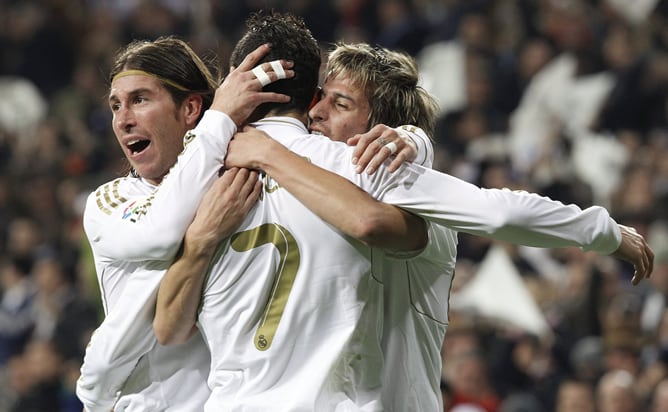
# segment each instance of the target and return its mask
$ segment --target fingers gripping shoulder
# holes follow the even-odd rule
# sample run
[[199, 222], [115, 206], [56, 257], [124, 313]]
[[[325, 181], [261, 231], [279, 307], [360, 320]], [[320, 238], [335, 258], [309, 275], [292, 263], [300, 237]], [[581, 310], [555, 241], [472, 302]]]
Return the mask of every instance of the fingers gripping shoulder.
[[417, 149], [417, 155], [414, 163], [430, 168], [432, 167], [434, 158], [434, 150], [432, 140], [424, 131], [424, 130], [416, 126], [410, 125], [404, 125], [397, 128], [396, 129], [399, 133], [414, 142]]

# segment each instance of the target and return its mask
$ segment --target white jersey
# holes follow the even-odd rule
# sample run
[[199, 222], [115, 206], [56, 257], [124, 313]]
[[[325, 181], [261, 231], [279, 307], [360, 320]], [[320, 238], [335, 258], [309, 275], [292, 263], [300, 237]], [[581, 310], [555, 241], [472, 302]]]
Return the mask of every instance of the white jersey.
[[575, 205], [567, 205], [537, 194], [506, 189], [484, 189], [450, 175], [405, 162], [396, 172], [390, 173], [385, 166], [372, 175], [357, 173], [350, 161], [353, 148], [343, 143], [332, 141], [325, 136], [309, 135], [282, 142], [291, 150], [308, 158], [314, 164], [343, 176], [366, 191], [377, 200], [400, 207], [428, 220], [453, 230], [533, 247], [579, 247], [586, 251], [594, 251], [605, 254], [612, 253], [621, 243], [621, 232], [618, 225], [603, 207], [593, 206], [583, 210]]
[[[269, 179], [265, 184], [265, 197], [257, 208], [269, 208], [268, 199], [287, 199], [281, 209], [264, 210], [250, 215], [240, 230], [241, 244], [226, 243], [208, 280], [199, 321], [212, 353], [212, 374], [209, 382], [214, 392], [206, 410], [354, 410], [368, 406], [376, 408], [374, 386], [376, 375], [374, 354], [380, 319], [372, 320], [375, 303], [363, 299], [384, 299], [376, 293], [369, 293], [376, 282], [387, 282], [384, 270], [373, 271], [372, 280], [353, 271], [321, 277], [329, 266], [303, 274], [306, 269], [327, 262], [350, 263], [355, 256], [351, 254], [320, 256], [319, 248], [307, 247], [308, 253], [302, 253], [301, 235], [285, 236], [300, 227], [299, 217], [310, 223], [312, 217]], [[427, 340], [429, 347], [412, 357], [426, 366], [421, 382], [432, 382], [438, 369], [440, 378], [440, 353], [435, 355], [433, 342], [442, 342], [447, 322], [447, 296], [441, 293], [449, 289], [458, 231], [539, 247], [577, 246], [603, 253], [613, 252], [620, 242], [620, 229], [603, 208], [595, 207], [583, 210], [538, 195], [501, 189], [482, 189], [456, 178], [415, 165], [405, 164], [394, 174], [381, 167], [374, 175], [358, 174], [350, 161], [353, 148], [322, 136], [304, 134], [303, 125], [292, 118], [266, 118], [255, 125], [286, 146], [319, 166], [344, 176], [379, 200], [402, 207], [447, 228], [434, 247], [423, 252], [424, 261], [434, 264], [416, 284], [411, 277], [404, 276], [403, 282], [420, 285], [421, 292], [405, 296], [403, 308], [387, 304], [388, 322], [405, 322], [398, 326], [413, 333], [404, 339], [388, 334], [380, 343], [388, 352], [406, 355], [412, 343]], [[282, 280], [288, 264], [287, 251], [296, 249], [289, 245], [298, 245], [306, 265], [292, 270], [288, 281]], [[307, 234], [321, 243], [320, 247], [329, 248], [328, 238], [312, 221]], [[346, 303], [353, 297], [349, 289], [354, 284], [360, 285], [356, 297], [365, 309], [352, 310]], [[285, 219], [286, 225], [276, 226], [264, 220], [266, 216]], [[410, 374], [395, 381], [388, 379], [388, 384], [409, 382]], [[350, 315], [348, 329], [340, 327], [345, 313]], [[272, 244], [272, 256], [257, 245]], [[416, 311], [407, 318], [401, 312], [409, 308]], [[425, 393], [438, 388], [429, 388], [411, 393]], [[393, 368], [401, 367], [402, 361], [393, 361]], [[437, 365], [424, 362], [429, 356]], [[266, 222], [274, 229], [261, 229]], [[408, 268], [405, 273], [409, 276], [414, 270]], [[257, 262], [250, 254], [258, 254]]]
[[[274, 181], [265, 176], [261, 198], [232, 237], [221, 246], [206, 280], [198, 323], [211, 351], [212, 365], [209, 381], [212, 393], [204, 411], [381, 411], [380, 394], [382, 359], [379, 342], [382, 317], [382, 298], [381, 281], [371, 276], [370, 248], [345, 236], [320, 219]], [[263, 122], [261, 128], [276, 138], [286, 140], [308, 133], [304, 125], [295, 120], [281, 118], [278, 122]]]
[[429, 244], [421, 254], [414, 258], [399, 260], [390, 256], [379, 256], [384, 252], [374, 250], [374, 273], [381, 273], [384, 280], [384, 303], [382, 349], [385, 359], [385, 368], [383, 376], [382, 400], [385, 410], [410, 412], [443, 410], [441, 393], [439, 389], [442, 370], [441, 350], [448, 323], [448, 303], [456, 258], [457, 236], [456, 231], [428, 222]]
[[[287, 142], [288, 148], [309, 158], [314, 164], [342, 175], [368, 192], [377, 199], [406, 209], [430, 221], [428, 246], [419, 256], [401, 261], [388, 257], [378, 258], [383, 252], [373, 251], [373, 275], [384, 281], [384, 325], [381, 345], [385, 358], [382, 395], [383, 407], [390, 411], [433, 411], [442, 409], [442, 399], [439, 389], [442, 365], [440, 352], [448, 323], [448, 302], [456, 258], [457, 231], [535, 247], [580, 247], [584, 250], [608, 254], [616, 250], [621, 240], [620, 228], [604, 208], [594, 206], [583, 210], [574, 205], [567, 206], [539, 195], [505, 189], [483, 189], [451, 176], [413, 164], [404, 164], [397, 172], [389, 173], [386, 168], [380, 168], [374, 175], [358, 174], [348, 166], [352, 149], [321, 136]], [[326, 155], [315, 157], [313, 150]]]
[[158, 287], [179, 247], [186, 229], [192, 220], [201, 198], [218, 174], [230, 140], [237, 126], [223, 113], [208, 111], [195, 130], [188, 133], [184, 139], [185, 148], [176, 164], [157, 188], [140, 178], [129, 176], [104, 184], [89, 196], [84, 215], [84, 228], [91, 244], [106, 317], [93, 335], [86, 351], [76, 391], [86, 410], [91, 412], [104, 411], [188, 411], [199, 412], [209, 393], [206, 383], [210, 361], [208, 351], [199, 333], [183, 345], [164, 347], [158, 344], [153, 332], [152, 324]]
[[[374, 249], [373, 273], [381, 273], [384, 280], [384, 303], [382, 345], [385, 362], [385, 368], [383, 376], [382, 401], [385, 410], [411, 412], [422, 411], [426, 412], [443, 410], [440, 386], [442, 371], [441, 351], [448, 324], [449, 299], [456, 261], [458, 239], [456, 231], [428, 221], [429, 244], [418, 256], [387, 255], [383, 250]], [[431, 168], [433, 161], [433, 147], [430, 140], [421, 130], [403, 126], [418, 146], [418, 155], [413, 163]]]

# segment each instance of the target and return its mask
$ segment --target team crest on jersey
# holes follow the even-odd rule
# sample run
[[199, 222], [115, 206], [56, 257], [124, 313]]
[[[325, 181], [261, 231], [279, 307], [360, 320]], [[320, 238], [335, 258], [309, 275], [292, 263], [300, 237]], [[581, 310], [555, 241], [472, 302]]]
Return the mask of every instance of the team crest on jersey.
[[264, 350], [267, 348], [268, 344], [268, 342], [265, 336], [263, 335], [259, 335], [257, 338], [257, 346], [260, 350]]
[[193, 130], [189, 130], [185, 135], [183, 139], [183, 144], [184, 148], [191, 142], [195, 139], [196, 135]]
[[400, 129], [413, 133], [415, 133], [418, 128], [416, 126], [410, 125], [404, 125], [400, 126]]
[[142, 202], [133, 201], [126, 207], [123, 213], [122, 218], [124, 220], [129, 219], [132, 223], [136, 222], [143, 216], [147, 213], [147, 210], [150, 205], [150, 201]]

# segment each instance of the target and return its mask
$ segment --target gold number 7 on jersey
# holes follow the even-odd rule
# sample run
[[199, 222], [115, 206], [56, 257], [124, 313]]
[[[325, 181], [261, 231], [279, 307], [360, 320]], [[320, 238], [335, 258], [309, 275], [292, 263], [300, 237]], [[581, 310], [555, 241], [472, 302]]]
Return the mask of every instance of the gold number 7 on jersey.
[[300, 263], [300, 252], [296, 241], [292, 234], [281, 225], [268, 223], [236, 234], [231, 239], [231, 246], [235, 251], [244, 252], [268, 244], [274, 245], [279, 255], [279, 261], [268, 300], [262, 315], [259, 326], [254, 338], [254, 344], [259, 351], [266, 351], [271, 345], [291, 291]]

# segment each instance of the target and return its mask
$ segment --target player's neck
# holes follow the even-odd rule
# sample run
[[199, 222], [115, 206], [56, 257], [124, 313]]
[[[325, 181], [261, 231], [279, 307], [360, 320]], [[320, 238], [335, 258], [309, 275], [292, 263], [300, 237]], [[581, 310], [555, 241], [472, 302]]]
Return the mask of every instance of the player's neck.
[[288, 117], [294, 118], [300, 121], [306, 126], [308, 123], [308, 118], [307, 113], [295, 110], [288, 112], [280, 112], [280, 114], [277, 110], [269, 111], [265, 117], [283, 116]]

